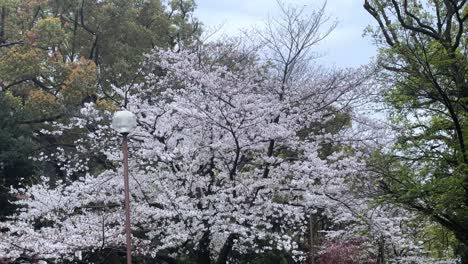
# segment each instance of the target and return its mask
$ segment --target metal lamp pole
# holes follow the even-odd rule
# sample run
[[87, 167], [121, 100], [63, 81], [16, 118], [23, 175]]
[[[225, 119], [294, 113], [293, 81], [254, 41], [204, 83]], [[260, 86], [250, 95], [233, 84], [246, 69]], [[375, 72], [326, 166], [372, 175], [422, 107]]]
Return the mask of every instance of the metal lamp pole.
[[124, 178], [125, 206], [126, 222], [125, 220], [126, 240], [126, 248], [127, 260], [127, 264], [132, 264], [131, 249], [131, 234], [130, 211], [129, 183], [128, 168], [128, 133], [122, 133], [123, 138], [122, 143], [123, 156], [124, 172]]
[[124, 110], [125, 111], [117, 111], [114, 115], [112, 123], [112, 127], [123, 136], [122, 143], [123, 158], [124, 172], [124, 182], [125, 204], [125, 222], [126, 242], [126, 246], [127, 264], [132, 264], [131, 247], [131, 233], [130, 210], [130, 193], [129, 186], [128, 163], [128, 135], [136, 126], [136, 118], [134, 114], [128, 111]]

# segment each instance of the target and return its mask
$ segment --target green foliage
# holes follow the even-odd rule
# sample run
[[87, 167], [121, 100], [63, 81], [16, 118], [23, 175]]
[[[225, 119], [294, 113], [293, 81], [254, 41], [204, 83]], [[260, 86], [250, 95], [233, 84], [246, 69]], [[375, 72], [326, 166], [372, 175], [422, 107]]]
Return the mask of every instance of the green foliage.
[[38, 21], [28, 33], [29, 41], [33, 44], [40, 48], [47, 49], [50, 47], [66, 46], [66, 42], [63, 41], [68, 39], [64, 28], [62, 28], [61, 22], [58, 17], [47, 17]]
[[425, 239], [427, 241], [424, 245], [425, 251], [430, 252], [430, 256], [434, 258], [454, 258], [454, 253], [455, 253], [453, 249], [457, 248], [458, 242], [453, 234], [445, 228], [439, 225], [435, 224], [426, 227], [424, 231]]
[[[326, 122], [318, 123], [313, 123], [309, 125], [309, 127], [298, 132], [298, 136], [303, 140], [307, 140], [308, 136], [312, 134], [316, 134], [325, 132], [333, 135], [338, 133], [347, 127], [351, 126], [351, 119], [348, 113], [335, 111], [334, 107], [330, 107], [331, 114], [334, 117]], [[341, 148], [346, 151], [348, 151], [347, 147], [343, 145], [338, 145], [330, 143], [322, 143], [320, 153], [320, 158], [325, 158], [334, 152]]]
[[11, 96], [7, 94], [6, 96], [0, 94], [0, 220], [11, 212], [14, 208], [8, 204], [8, 200], [12, 198], [8, 193], [10, 186], [18, 187], [19, 182], [27, 183], [32, 180], [30, 176], [34, 175], [35, 165], [29, 158], [35, 149], [36, 145], [31, 139], [31, 130], [23, 126], [18, 126], [16, 118], [21, 117], [24, 113], [14, 106], [19, 103]]
[[[21, 94], [24, 100], [38, 95], [37, 89], [57, 98], [54, 102], [64, 106], [61, 110], [70, 113], [70, 105], [80, 105], [84, 101], [95, 100], [99, 89], [103, 91], [105, 96], [111, 96], [110, 89], [111, 85], [121, 86], [132, 83], [139, 78], [138, 69], [145, 53], [156, 47], [172, 48], [177, 45], [190, 45], [200, 34], [198, 23], [191, 15], [196, 5], [191, 1], [172, 1], [166, 6], [158, 0], [144, 1], [135, 0], [131, 1], [116, 0], [96, 1], [71, 1], [25, 0], [27, 1], [2, 1], [0, 5], [1, 9], [1, 30], [0, 43], [5, 44], [0, 49], [0, 79], [3, 87], [13, 91], [15, 95]], [[34, 93], [31, 97], [28, 92]]]
[[383, 86], [387, 88], [384, 97], [386, 103], [391, 109], [391, 120], [399, 128], [396, 133], [398, 137], [394, 145], [387, 151], [377, 155], [373, 163], [376, 169], [381, 175], [380, 184], [384, 193], [382, 197], [417, 211], [437, 222], [452, 232], [459, 241], [468, 244], [468, 103], [468, 68], [466, 19], [459, 15], [467, 11], [467, 4], [454, 7], [450, 2], [430, 1], [423, 5], [418, 1], [405, 1], [406, 5], [397, 1], [366, 0], [364, 6], [379, 24], [377, 29], [368, 28], [367, 33], [375, 39], [379, 49], [379, 64], [382, 70], [381, 77]]

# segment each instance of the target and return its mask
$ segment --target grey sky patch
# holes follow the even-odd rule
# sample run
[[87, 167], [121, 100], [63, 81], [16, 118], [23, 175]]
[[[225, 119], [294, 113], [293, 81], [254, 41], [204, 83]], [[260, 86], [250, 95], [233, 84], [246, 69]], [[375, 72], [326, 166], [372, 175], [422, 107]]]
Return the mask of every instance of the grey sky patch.
[[[328, 0], [327, 7], [327, 13], [338, 21], [338, 25], [334, 32], [316, 47], [315, 52], [323, 56], [317, 59], [317, 63], [329, 66], [348, 67], [353, 67], [369, 63], [376, 52], [376, 48], [373, 46], [370, 38], [362, 36], [365, 27], [373, 23], [372, 18], [366, 12], [362, 6], [362, 0]], [[277, 16], [279, 12], [277, 4], [275, 0], [198, 0], [195, 14], [201, 21], [206, 26], [210, 28], [222, 27], [216, 36], [227, 35], [237, 35], [241, 29], [249, 29], [254, 27], [261, 28], [269, 18]], [[299, 6], [305, 6], [306, 11], [310, 11], [319, 6], [324, 2], [315, 0], [288, 0], [282, 2], [288, 5]]]

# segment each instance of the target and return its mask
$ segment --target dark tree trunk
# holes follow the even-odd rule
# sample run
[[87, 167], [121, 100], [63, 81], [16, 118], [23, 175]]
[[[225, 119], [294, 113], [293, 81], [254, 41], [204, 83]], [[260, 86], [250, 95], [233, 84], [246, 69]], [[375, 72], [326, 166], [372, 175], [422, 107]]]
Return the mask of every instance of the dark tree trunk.
[[385, 241], [383, 237], [384, 236], [380, 237], [378, 244], [378, 253], [377, 257], [376, 264], [385, 264]]
[[210, 232], [208, 229], [203, 235], [199, 243], [198, 249], [196, 253], [196, 263], [201, 264], [211, 264], [210, 253], [209, 249], [210, 241]]
[[225, 264], [227, 261], [230, 253], [231, 253], [233, 245], [234, 245], [234, 240], [239, 238], [239, 235], [237, 234], [230, 234], [224, 244], [221, 250], [217, 261], [216, 264]]

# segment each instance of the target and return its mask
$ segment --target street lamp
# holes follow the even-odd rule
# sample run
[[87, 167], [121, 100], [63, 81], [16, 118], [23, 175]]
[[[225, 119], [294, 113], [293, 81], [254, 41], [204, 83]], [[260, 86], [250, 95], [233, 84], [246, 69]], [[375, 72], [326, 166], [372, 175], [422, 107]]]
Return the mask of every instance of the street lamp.
[[123, 155], [124, 171], [125, 205], [125, 209], [126, 219], [125, 223], [126, 237], [126, 242], [127, 264], [132, 264], [131, 255], [131, 234], [130, 221], [129, 188], [128, 165], [128, 134], [137, 126], [136, 117], [132, 112], [125, 110], [122, 111], [118, 111], [114, 113], [111, 127], [123, 136], [122, 145]]

